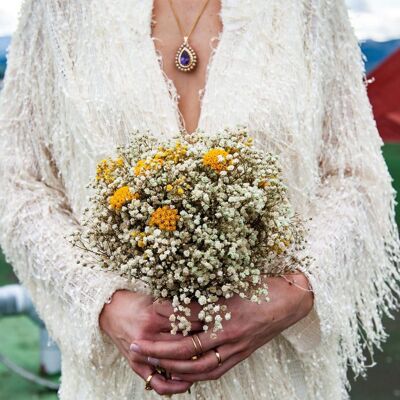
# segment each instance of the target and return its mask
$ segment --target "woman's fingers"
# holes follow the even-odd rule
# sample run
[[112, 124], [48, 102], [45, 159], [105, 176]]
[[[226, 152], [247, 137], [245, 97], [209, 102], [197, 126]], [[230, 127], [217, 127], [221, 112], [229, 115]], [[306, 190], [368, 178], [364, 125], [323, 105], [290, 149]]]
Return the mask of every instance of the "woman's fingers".
[[134, 340], [136, 341], [130, 345], [130, 350], [141, 355], [158, 359], [166, 358], [175, 359], [190, 359], [196, 353], [191, 342], [187, 342], [187, 337], [180, 340], [174, 341], [161, 341], [139, 340]]
[[168, 332], [161, 332], [160, 334], [154, 335], [152, 339], [156, 340], [165, 341], [174, 341], [181, 340], [185, 337], [182, 334], [178, 333], [174, 335]]
[[166, 318], [158, 314], [153, 312], [154, 313], [149, 313], [149, 314], [144, 322], [143, 329], [149, 332], [170, 332], [171, 330], [171, 322]]
[[236, 353], [236, 354], [224, 361], [222, 361], [222, 365], [218, 366], [211, 371], [197, 374], [188, 374], [176, 373], [172, 374], [172, 379], [180, 379], [187, 382], [193, 382], [214, 380], [218, 379], [228, 371], [240, 362], [247, 357], [244, 353]]
[[198, 333], [202, 333], [203, 332], [203, 328], [204, 324], [203, 322], [196, 320], [198, 321], [191, 321], [191, 332], [192, 334], [198, 332]]
[[[192, 384], [191, 382], [186, 382], [182, 380], [174, 380], [166, 379], [161, 375], [155, 372], [151, 380], [150, 385], [158, 394], [162, 395], [182, 393], [186, 392]], [[121, 342], [117, 342], [117, 346], [122, 354], [124, 354], [127, 359], [132, 370], [143, 379], [143, 386], [146, 380], [154, 371], [154, 367], [150, 366], [147, 362], [147, 358], [138, 354], [132, 357], [132, 353], [127, 350], [125, 344], [122, 340]]]
[[143, 385], [145, 385], [145, 381], [150, 375], [154, 373], [149, 385], [159, 394], [162, 395], [181, 393], [185, 392], [189, 389], [192, 384], [181, 380], [168, 380], [161, 375], [155, 372], [153, 368], [145, 364], [131, 362], [131, 368], [144, 380]]
[[171, 302], [166, 300], [159, 299], [153, 302], [153, 308], [156, 313], [168, 319], [171, 314], [173, 314], [173, 309], [172, 304]]
[[[150, 357], [147, 357], [146, 362], [151, 365], [155, 366], [159, 366], [171, 373], [194, 374], [198, 374], [212, 371], [220, 365], [219, 360], [214, 349], [208, 351], [195, 360], [180, 360], [158, 359]], [[223, 362], [229, 359], [237, 353], [243, 350], [243, 344], [228, 344], [218, 347], [217, 350]]]
[[204, 353], [213, 348], [219, 346], [228, 342], [223, 331], [218, 333], [216, 338], [211, 338], [209, 333], [204, 332], [197, 335], [200, 341], [201, 345], [197, 344], [197, 349], [191, 336], [187, 336], [180, 340], [166, 342], [143, 340], [137, 340], [131, 345], [130, 349], [135, 352], [139, 353], [146, 356], [158, 359], [187, 360], [191, 359], [193, 355], [198, 355], [200, 351], [199, 347], [201, 347]]

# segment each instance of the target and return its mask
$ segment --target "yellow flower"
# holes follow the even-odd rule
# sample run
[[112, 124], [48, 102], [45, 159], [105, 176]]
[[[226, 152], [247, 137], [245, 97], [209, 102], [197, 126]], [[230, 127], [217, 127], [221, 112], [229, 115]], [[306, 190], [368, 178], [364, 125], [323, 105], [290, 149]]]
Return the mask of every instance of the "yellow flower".
[[184, 188], [182, 187], [183, 185], [186, 189], [190, 189], [190, 185], [185, 182], [185, 177], [183, 176], [181, 176], [171, 183], [166, 185], [165, 188], [167, 192], [171, 192], [174, 191], [174, 194], [181, 195], [183, 195], [185, 192]]
[[226, 157], [227, 157], [229, 153], [225, 150], [221, 148], [213, 148], [204, 154], [203, 159], [203, 165], [208, 166], [215, 170], [216, 171], [221, 171], [226, 170], [228, 165], [229, 165], [229, 159], [228, 161]]
[[110, 183], [113, 182], [114, 178], [113, 173], [117, 168], [121, 168], [124, 164], [124, 160], [121, 158], [115, 159], [117, 160], [105, 159], [101, 160], [97, 165], [96, 174], [96, 180], [102, 180], [106, 182], [106, 183]]
[[175, 151], [173, 157], [173, 161], [176, 163], [180, 162], [186, 155], [187, 151], [187, 146], [183, 145], [178, 141], [175, 146]]
[[137, 162], [134, 168], [134, 172], [136, 176], [141, 175], [144, 171], [151, 170], [155, 170], [159, 169], [162, 165], [164, 161], [160, 158], [154, 158], [148, 160], [142, 159]]
[[179, 210], [171, 208], [168, 206], [164, 206], [156, 209], [152, 214], [149, 223], [150, 226], [156, 225], [163, 230], [172, 231], [176, 230], [176, 224], [179, 218], [178, 211]]
[[138, 199], [140, 194], [131, 192], [129, 187], [127, 186], [123, 186], [115, 191], [113, 195], [110, 197], [109, 202], [110, 206], [117, 210], [120, 210], [124, 204], [134, 199]]
[[187, 151], [187, 146], [183, 145], [178, 140], [173, 148], [166, 148], [161, 146], [158, 148], [158, 152], [155, 156], [154, 158], [157, 159], [162, 159], [166, 161], [171, 161], [175, 163], [177, 163], [183, 159], [186, 155]]
[[121, 158], [119, 158], [115, 160], [115, 164], [119, 167], [122, 167], [124, 165], [124, 161], [123, 158], [119, 157]]
[[144, 172], [148, 170], [157, 170], [167, 161], [171, 162], [176, 163], [180, 162], [186, 155], [187, 151], [187, 146], [182, 145], [178, 140], [173, 148], [166, 148], [162, 146], [158, 146], [158, 151], [153, 158], [147, 159], [142, 159], [137, 162], [134, 168], [134, 172], [136, 176], [140, 175]]
[[141, 248], [145, 247], [146, 245], [144, 239], [147, 235], [146, 236], [146, 232], [142, 232], [135, 230], [134, 229], [131, 233], [131, 234], [137, 242], [137, 246]]

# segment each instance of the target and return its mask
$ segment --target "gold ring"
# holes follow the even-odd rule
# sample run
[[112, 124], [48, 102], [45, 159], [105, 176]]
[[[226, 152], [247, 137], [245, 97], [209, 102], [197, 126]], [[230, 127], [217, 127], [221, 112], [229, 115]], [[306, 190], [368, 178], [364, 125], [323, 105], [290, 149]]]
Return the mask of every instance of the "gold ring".
[[221, 356], [217, 350], [215, 349], [213, 349], [215, 353], [216, 357], [218, 361], [218, 366], [221, 366], [222, 364], [222, 360]]
[[145, 381], [145, 390], [148, 390], [149, 391], [154, 389], [151, 387], [151, 381], [153, 377], [156, 373], [157, 372], [154, 372], [150, 374]]
[[193, 343], [195, 350], [195, 354], [192, 358], [192, 360], [197, 360], [198, 358], [198, 356], [199, 352], [198, 347], [195, 340], [194, 339], [192, 335], [191, 338], [191, 339]]
[[200, 340], [200, 339], [196, 333], [195, 335], [192, 336], [197, 339], [198, 343], [199, 346], [201, 351], [200, 350], [200, 354], [202, 354], [204, 352], [202, 344]]

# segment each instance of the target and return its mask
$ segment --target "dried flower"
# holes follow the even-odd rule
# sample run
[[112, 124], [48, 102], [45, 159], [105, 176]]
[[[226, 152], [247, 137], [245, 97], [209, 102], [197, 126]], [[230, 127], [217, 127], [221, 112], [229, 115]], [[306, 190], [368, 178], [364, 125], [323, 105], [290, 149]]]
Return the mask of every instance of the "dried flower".
[[228, 160], [227, 157], [229, 153], [225, 150], [221, 148], [212, 148], [205, 153], [203, 157], [203, 164], [210, 167], [216, 171], [222, 171], [226, 169], [228, 164]]
[[228, 299], [235, 295], [257, 302], [268, 301], [268, 289], [264, 277], [278, 275], [307, 267], [309, 259], [296, 256], [304, 246], [304, 233], [302, 221], [295, 213], [289, 201], [286, 187], [281, 177], [281, 169], [277, 155], [256, 148], [245, 126], [234, 129], [225, 129], [216, 135], [208, 135], [203, 132], [197, 132], [187, 136], [178, 133], [171, 139], [160, 142], [156, 137], [139, 131], [133, 132], [130, 145], [116, 149], [119, 158], [102, 160], [97, 167], [96, 179], [92, 183], [95, 193], [86, 212], [82, 230], [73, 235], [72, 242], [99, 256], [98, 262], [105, 268], [133, 280], [139, 280], [148, 285], [154, 297], [166, 299], [172, 302], [174, 313], [170, 318], [172, 334], [181, 330], [186, 335], [192, 327], [189, 319], [191, 302], [197, 302], [202, 307], [198, 315], [205, 331], [211, 329], [213, 334], [223, 328], [223, 322], [234, 317], [225, 305], [220, 305], [220, 299]]
[[127, 186], [123, 186], [115, 191], [113, 195], [110, 197], [109, 202], [110, 206], [116, 210], [120, 210], [124, 204], [134, 199], [138, 199], [139, 197], [138, 193], [132, 193], [129, 187]]
[[168, 206], [164, 206], [156, 209], [152, 214], [149, 222], [149, 226], [157, 225], [162, 230], [172, 231], [176, 230], [176, 223], [179, 218], [178, 211]]

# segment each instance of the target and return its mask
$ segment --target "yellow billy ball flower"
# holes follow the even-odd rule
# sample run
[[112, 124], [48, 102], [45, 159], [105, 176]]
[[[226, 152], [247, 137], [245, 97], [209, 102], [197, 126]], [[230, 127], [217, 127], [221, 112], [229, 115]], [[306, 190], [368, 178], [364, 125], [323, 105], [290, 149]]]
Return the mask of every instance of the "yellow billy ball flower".
[[118, 167], [122, 167], [124, 165], [124, 161], [123, 158], [119, 157], [121, 158], [117, 158], [115, 161], [115, 165]]
[[123, 205], [130, 201], [134, 199], [138, 199], [139, 197], [138, 193], [133, 193], [131, 192], [129, 187], [127, 186], [123, 186], [115, 191], [113, 195], [110, 197], [109, 202], [110, 206], [117, 210], [121, 209]]
[[180, 195], [183, 195], [184, 193], [184, 189], [180, 187], [177, 189], [177, 193]]
[[229, 153], [225, 150], [221, 148], [213, 148], [204, 154], [203, 159], [203, 165], [208, 166], [215, 170], [216, 171], [221, 171], [226, 170], [226, 169], [229, 164], [229, 163], [226, 157], [227, 157]]
[[168, 192], [173, 190], [173, 186], [171, 184], [167, 184], [169, 185], [166, 185], [166, 191], [168, 191]]
[[163, 160], [164, 159], [155, 157], [151, 159], [147, 160], [142, 159], [137, 162], [134, 168], [134, 172], [136, 176], [137, 176], [141, 175], [144, 171], [151, 170], [155, 170], [159, 169], [162, 165], [163, 164]]
[[163, 146], [158, 147], [158, 151], [153, 159], [158, 160], [162, 160], [169, 161], [174, 163], [178, 163], [183, 159], [186, 157], [187, 151], [187, 146], [183, 145], [182, 145], [180, 141], [176, 141], [175, 146], [170, 148], [161, 147]]
[[97, 165], [96, 174], [96, 180], [102, 180], [107, 183], [109, 183], [113, 182], [114, 178], [113, 173], [117, 168], [122, 168], [124, 164], [124, 160], [121, 158], [115, 159], [117, 160], [105, 159], [101, 160]]
[[146, 164], [146, 160], [138, 160], [134, 168], [134, 172], [136, 176], [140, 175], [143, 169], [145, 169]]
[[150, 226], [156, 225], [163, 230], [172, 231], [176, 230], [176, 224], [179, 218], [178, 211], [177, 209], [171, 208], [168, 206], [164, 206], [156, 209], [152, 214], [149, 223]]

